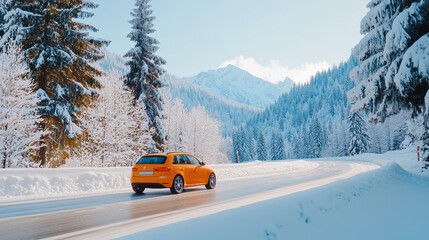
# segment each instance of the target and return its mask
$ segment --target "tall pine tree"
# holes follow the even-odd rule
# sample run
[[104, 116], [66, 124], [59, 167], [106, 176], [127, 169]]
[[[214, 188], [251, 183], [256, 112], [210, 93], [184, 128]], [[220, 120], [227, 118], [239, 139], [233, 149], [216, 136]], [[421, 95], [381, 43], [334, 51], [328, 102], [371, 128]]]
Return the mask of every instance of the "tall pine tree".
[[311, 122], [310, 126], [309, 133], [310, 150], [309, 157], [313, 158], [317, 158], [321, 157], [321, 152], [324, 145], [324, 141], [323, 130], [321, 125], [317, 117], [314, 117]]
[[296, 133], [292, 138], [291, 142], [292, 146], [292, 151], [294, 158], [300, 159], [298, 158], [304, 158], [304, 153], [303, 148], [304, 148], [303, 144], [303, 140], [301, 135], [300, 133]]
[[270, 147], [271, 153], [271, 160], [282, 160], [286, 159], [286, 156], [284, 146], [284, 140], [282, 135], [281, 132], [273, 132], [271, 138], [271, 149]]
[[[2, 37], [4, 33], [3, 29], [5, 24], [5, 22], [4, 18], [9, 9], [10, 5], [10, 0], [0, 0], [0, 38]], [[1, 49], [1, 45], [0, 47]]]
[[238, 152], [241, 163], [242, 162], [254, 160], [255, 155], [255, 151], [254, 140], [251, 133], [246, 129], [242, 126], [237, 130], [237, 131], [233, 133], [233, 139], [234, 157], [237, 161], [238, 160], [236, 155]]
[[0, 43], [15, 41], [22, 45], [24, 54], [37, 90], [41, 108], [41, 113], [44, 120], [40, 125], [41, 130], [48, 130], [51, 134], [43, 138], [44, 144], [40, 149], [38, 158], [42, 167], [49, 161], [59, 160], [57, 164], [63, 163], [66, 157], [66, 147], [72, 145], [75, 138], [80, 132], [80, 128], [76, 125], [77, 120], [76, 115], [80, 106], [85, 104], [88, 99], [99, 85], [96, 77], [101, 75], [101, 72], [92, 66], [91, 62], [97, 61], [103, 57], [102, 46], [109, 42], [93, 39], [89, 34], [98, 30], [92, 26], [78, 21], [78, 19], [85, 19], [94, 15], [86, 10], [98, 7], [91, 0], [64, 0], [60, 1], [54, 0], [42, 0], [38, 1], [26, 0], [16, 0], [6, 16], [3, 35]]
[[365, 121], [363, 119], [357, 112], [353, 112], [355, 113], [350, 113], [350, 114], [347, 120], [349, 124], [350, 139], [349, 151], [350, 155], [356, 155], [367, 152], [369, 149], [370, 141], [370, 137], [369, 137], [367, 132], [368, 132]]
[[155, 54], [159, 47], [157, 46], [159, 43], [156, 39], [150, 36], [154, 31], [152, 22], [155, 18], [152, 14], [150, 0], [136, 0], [135, 8], [131, 13], [134, 19], [129, 22], [132, 24], [132, 30], [128, 36], [131, 40], [135, 42], [135, 47], [124, 56], [132, 59], [126, 63], [130, 68], [130, 72], [127, 75], [125, 83], [133, 92], [135, 100], [146, 112], [149, 122], [149, 126], [152, 137], [156, 144], [156, 149], [150, 149], [150, 152], [163, 151], [166, 135], [162, 119], [164, 118], [163, 103], [162, 95], [160, 93], [160, 88], [164, 85], [159, 76], [166, 71], [161, 66], [165, 64], [165, 60]]
[[268, 160], [268, 156], [267, 151], [265, 138], [262, 132], [260, 132], [258, 136], [257, 143], [257, 150], [256, 148], [257, 155], [257, 159], [260, 160]]

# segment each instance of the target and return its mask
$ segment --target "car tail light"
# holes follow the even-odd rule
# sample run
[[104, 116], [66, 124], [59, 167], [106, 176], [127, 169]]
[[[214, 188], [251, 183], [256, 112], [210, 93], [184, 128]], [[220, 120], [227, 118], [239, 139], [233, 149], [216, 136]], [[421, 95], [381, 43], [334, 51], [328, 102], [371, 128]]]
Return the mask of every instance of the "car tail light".
[[137, 172], [139, 170], [136, 168], [132, 168], [132, 172]]
[[170, 168], [168, 167], [157, 167], [159, 168], [154, 168], [154, 171], [163, 172], [171, 171], [170, 170]]

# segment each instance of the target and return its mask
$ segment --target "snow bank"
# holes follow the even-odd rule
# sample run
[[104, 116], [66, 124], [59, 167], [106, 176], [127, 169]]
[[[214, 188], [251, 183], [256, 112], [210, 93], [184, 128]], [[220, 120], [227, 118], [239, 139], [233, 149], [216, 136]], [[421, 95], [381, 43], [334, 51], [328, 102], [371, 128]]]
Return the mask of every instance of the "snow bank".
[[[116, 168], [68, 168], [46, 169], [0, 169], [0, 201], [26, 200], [50, 197], [60, 197], [77, 195], [82, 194], [89, 194], [123, 190], [130, 190], [130, 184], [131, 168], [125, 167], [120, 167]], [[313, 162], [301, 161], [262, 162], [258, 161], [240, 164], [221, 164], [212, 166], [216, 173], [219, 180], [260, 175], [272, 174], [284, 172], [293, 172], [311, 169], [316, 167], [320, 164]]]
[[[420, 161], [417, 161], [417, 145], [413, 145], [408, 148], [403, 150], [393, 151], [387, 152], [383, 154], [377, 154], [369, 153], [346, 157], [341, 157], [331, 158], [333, 157], [325, 158], [320, 158], [316, 161], [353, 161], [370, 162], [375, 163], [379, 165], [384, 166], [394, 163], [398, 164], [402, 169], [413, 175], [427, 177], [429, 177], [429, 171], [423, 171], [424, 162], [422, 162], [422, 151], [420, 151]], [[419, 145], [422, 146], [422, 144]]]
[[122, 189], [129, 187], [131, 168], [58, 168], [56, 169], [6, 169], [0, 171], [0, 201], [18, 197], [26, 199], [48, 197], [53, 195], [57, 197], [71, 195], [75, 195], [83, 193], [94, 193]]

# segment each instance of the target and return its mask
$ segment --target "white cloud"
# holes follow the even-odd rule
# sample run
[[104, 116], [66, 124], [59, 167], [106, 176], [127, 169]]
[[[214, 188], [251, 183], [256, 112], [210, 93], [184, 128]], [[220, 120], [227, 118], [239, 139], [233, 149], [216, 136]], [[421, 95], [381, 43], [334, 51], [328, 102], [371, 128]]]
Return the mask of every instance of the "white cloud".
[[225, 61], [220, 64], [219, 68], [227, 67], [225, 66], [229, 65], [233, 65], [238, 67], [250, 73], [255, 76], [263, 79], [270, 82], [275, 83], [282, 81], [287, 77], [291, 79], [296, 83], [308, 83], [311, 77], [320, 71], [329, 69], [331, 66], [327, 62], [313, 63], [305, 63], [295, 68], [291, 68], [283, 66], [282, 67], [278, 61], [271, 60], [269, 65], [264, 66], [258, 63], [253, 57], [247, 58], [239, 56], [233, 59]]

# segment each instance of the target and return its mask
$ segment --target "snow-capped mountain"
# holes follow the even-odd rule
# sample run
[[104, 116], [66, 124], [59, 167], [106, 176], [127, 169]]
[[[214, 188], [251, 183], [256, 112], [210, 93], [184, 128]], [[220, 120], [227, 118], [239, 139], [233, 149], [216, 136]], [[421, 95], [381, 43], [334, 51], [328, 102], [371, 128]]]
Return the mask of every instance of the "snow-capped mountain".
[[264, 108], [273, 103], [283, 94], [288, 92], [294, 85], [293, 81], [288, 78], [278, 84], [274, 84], [266, 81], [260, 78], [258, 78], [243, 70], [233, 65], [229, 65], [224, 68], [221, 68], [217, 70], [211, 70], [207, 72], [203, 72], [193, 77], [188, 77], [184, 79], [205, 89], [211, 92], [216, 96], [252, 106], [260, 108]]

